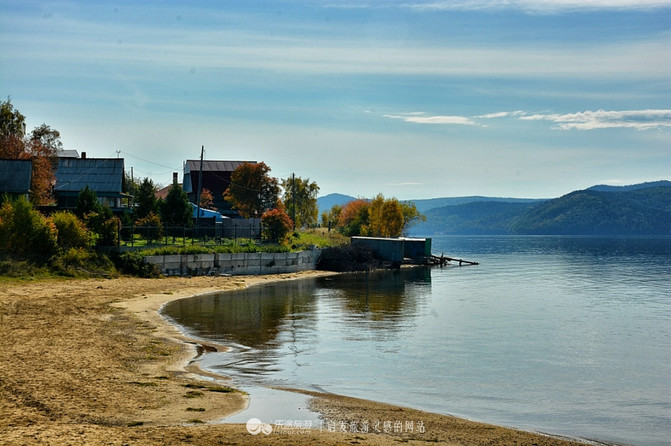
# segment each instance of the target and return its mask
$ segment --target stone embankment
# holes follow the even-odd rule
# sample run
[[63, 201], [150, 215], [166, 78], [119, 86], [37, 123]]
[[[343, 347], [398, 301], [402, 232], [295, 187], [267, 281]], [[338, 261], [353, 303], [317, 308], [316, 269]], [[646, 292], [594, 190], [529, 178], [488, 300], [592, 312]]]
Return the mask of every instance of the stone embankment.
[[224, 253], [204, 254], [147, 256], [144, 261], [156, 265], [162, 274], [169, 276], [199, 276], [208, 275], [212, 276], [227, 275], [254, 275], [292, 273], [316, 269], [322, 251], [318, 248], [299, 252], [277, 253]]

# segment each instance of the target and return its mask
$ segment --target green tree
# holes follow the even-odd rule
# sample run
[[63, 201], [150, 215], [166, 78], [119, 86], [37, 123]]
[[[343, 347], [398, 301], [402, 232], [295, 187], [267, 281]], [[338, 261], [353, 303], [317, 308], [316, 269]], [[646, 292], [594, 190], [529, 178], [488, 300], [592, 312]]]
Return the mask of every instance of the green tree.
[[293, 176], [281, 182], [284, 190], [283, 202], [284, 206], [290, 213], [293, 218], [295, 215], [294, 224], [299, 228], [313, 227], [317, 225], [319, 212], [317, 202], [317, 196], [319, 191], [319, 187], [316, 182], [310, 182], [309, 178], [305, 179]]
[[269, 176], [270, 169], [264, 162], [260, 163], [245, 163], [240, 165], [231, 175], [231, 183], [224, 194], [224, 198], [232, 204], [233, 208], [237, 210], [240, 215], [245, 218], [260, 218], [265, 211], [275, 208], [278, 200], [279, 192], [279, 187], [277, 179]]
[[149, 214], [158, 212], [158, 201], [156, 195], [157, 189], [152, 180], [146, 177], [145, 177], [141, 184], [140, 184], [135, 197], [135, 204], [134, 215], [136, 220], [141, 220], [148, 216]]
[[405, 234], [409, 228], [414, 224], [418, 222], [422, 222], [426, 221], [426, 216], [422, 214], [418, 211], [414, 202], [400, 202], [401, 209], [403, 214], [403, 226], [402, 233]]
[[322, 221], [322, 226], [328, 228], [329, 232], [333, 229], [338, 228], [338, 224], [342, 210], [342, 205], [334, 204], [331, 209], [323, 212], [321, 217]]
[[11, 159], [27, 159], [28, 157], [25, 151], [24, 139], [26, 130], [25, 117], [16, 108], [15, 110], [9, 98], [0, 104], [0, 158]]
[[75, 213], [78, 217], [85, 221], [87, 220], [87, 215], [93, 213], [99, 214], [103, 212], [102, 205], [98, 199], [96, 192], [91, 189], [86, 185], [84, 189], [80, 191], [76, 208]]
[[141, 183], [140, 178], [136, 179], [126, 172], [124, 172], [124, 179], [122, 187], [123, 192], [134, 197], [136, 197], [138, 193]]
[[187, 195], [178, 183], [174, 183], [171, 187], [165, 200], [161, 202], [160, 206], [161, 212], [161, 218], [166, 226], [180, 227], [185, 226], [191, 226], [193, 211]]

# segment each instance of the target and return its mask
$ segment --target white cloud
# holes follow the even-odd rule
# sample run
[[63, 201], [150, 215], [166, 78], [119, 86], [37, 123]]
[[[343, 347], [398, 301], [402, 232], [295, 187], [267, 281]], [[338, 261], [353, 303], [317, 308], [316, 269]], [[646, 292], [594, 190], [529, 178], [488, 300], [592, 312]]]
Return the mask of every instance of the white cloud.
[[401, 119], [408, 123], [427, 124], [454, 125], [467, 125], [474, 126], [479, 124], [468, 117], [460, 116], [444, 116], [440, 115], [434, 116], [428, 116], [420, 115], [417, 113], [409, 113], [411, 114], [395, 115], [384, 115], [383, 117], [395, 119]]
[[520, 116], [524, 115], [524, 111], [515, 111], [511, 112], [497, 112], [480, 115], [476, 116], [476, 118], [485, 119], [489, 119], [502, 118], [512, 116]]
[[476, 120], [484, 119], [516, 118], [523, 121], [549, 121], [555, 124], [554, 128], [561, 130], [587, 130], [617, 128], [630, 128], [638, 130], [647, 130], [671, 127], [671, 110], [643, 110], [613, 111], [597, 110], [563, 114], [553, 113], [542, 113], [528, 114], [520, 110], [509, 112], [494, 112], [471, 117], [450, 115], [439, 115], [429, 116], [421, 112], [416, 112], [397, 115], [384, 115], [383, 117], [403, 120], [410, 123], [424, 124], [460, 125], [483, 126]]
[[612, 111], [598, 110], [564, 114], [537, 114], [520, 116], [519, 120], [546, 120], [556, 123], [555, 129], [568, 130], [574, 129], [581, 130], [588, 130], [614, 128], [630, 128], [641, 130], [657, 129], [667, 127], [671, 127], [671, 110], [646, 110]]

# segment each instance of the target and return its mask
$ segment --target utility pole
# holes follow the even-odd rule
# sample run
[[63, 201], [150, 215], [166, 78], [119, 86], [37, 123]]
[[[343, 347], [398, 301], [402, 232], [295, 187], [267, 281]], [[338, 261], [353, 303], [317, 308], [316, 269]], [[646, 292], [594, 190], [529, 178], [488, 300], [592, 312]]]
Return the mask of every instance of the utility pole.
[[198, 186], [196, 199], [197, 203], [196, 230], [197, 233], [199, 227], [200, 207], [200, 203], [202, 183], [203, 158], [204, 150], [204, 145], [202, 145], [201, 148], [200, 165], [198, 182]]
[[296, 231], [296, 188], [295, 177], [295, 173], [292, 173], [292, 214], [293, 228], [294, 234]]

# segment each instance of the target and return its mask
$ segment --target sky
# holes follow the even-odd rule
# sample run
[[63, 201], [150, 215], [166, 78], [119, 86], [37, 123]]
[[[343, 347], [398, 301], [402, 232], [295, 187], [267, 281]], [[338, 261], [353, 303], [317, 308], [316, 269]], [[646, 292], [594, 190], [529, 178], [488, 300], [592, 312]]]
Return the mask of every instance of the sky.
[[671, 0], [472, 0], [416, 0], [154, 1], [0, 0], [0, 95], [26, 116], [28, 131], [44, 123], [60, 132], [64, 148], [76, 149], [90, 157], [122, 157], [134, 176], [167, 185], [186, 159], [198, 159], [203, 145], [206, 159], [264, 161], [281, 180], [294, 174], [318, 183], [321, 196], [334, 193], [370, 198], [380, 193], [403, 200], [472, 195], [548, 199], [597, 184], [623, 185], [671, 178]]

